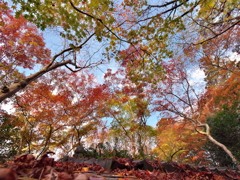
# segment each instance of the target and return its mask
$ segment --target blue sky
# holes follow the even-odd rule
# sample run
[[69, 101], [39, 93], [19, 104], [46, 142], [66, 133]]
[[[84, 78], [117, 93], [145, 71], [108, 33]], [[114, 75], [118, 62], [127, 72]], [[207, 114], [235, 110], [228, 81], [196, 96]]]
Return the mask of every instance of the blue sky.
[[[53, 55], [59, 52], [63, 49], [64, 45], [64, 43], [63, 39], [61, 39], [59, 35], [59, 31], [55, 28], [53, 29], [47, 29], [47, 30], [43, 32], [44, 39], [48, 48], [51, 50]], [[117, 63], [113, 62], [110, 62], [112, 63], [101, 65], [103, 66], [99, 66], [99, 68], [95, 68], [92, 72], [96, 75], [99, 83], [103, 82], [104, 71], [105, 73], [108, 68], [112, 69], [114, 71], [116, 71], [118, 67]], [[155, 126], [159, 119], [159, 117], [157, 113], [153, 113], [147, 122], [148, 125]], [[193, 82], [199, 82], [203, 77], [203, 73], [198, 69], [196, 69], [196, 70], [193, 74]], [[32, 71], [28, 70], [23, 70], [26, 74], [27, 75], [28, 75], [35, 72], [39, 70], [40, 68], [39, 66], [35, 66], [37, 67], [33, 70]], [[95, 56], [96, 58], [100, 58], [102, 57], [97, 54]], [[11, 109], [10, 105], [9, 107], [6, 106], [7, 109]]]
[[[43, 33], [46, 44], [49, 49], [51, 49], [52, 53], [58, 53], [63, 47], [63, 40], [57, 34], [55, 30], [48, 30], [44, 32]], [[113, 62], [99, 66], [96, 70], [96, 68], [91, 71], [96, 75], [98, 82], [98, 83], [102, 83], [104, 74], [105, 73], [107, 69], [112, 69], [113, 73], [114, 72], [118, 69], [118, 65], [116, 62], [112, 61]], [[147, 124], [152, 126], [155, 127], [159, 119], [159, 117], [158, 113], [151, 113], [151, 115], [147, 120]], [[111, 119], [108, 119], [108, 123], [110, 123]]]
[[[44, 39], [48, 48], [51, 49], [53, 55], [56, 53], [60, 52], [63, 48], [64, 43], [57, 33], [56, 30], [52, 29], [51, 29], [44, 32], [43, 33]], [[103, 82], [104, 71], [105, 73], [107, 69], [111, 69], [114, 71], [113, 72], [117, 70], [118, 66], [116, 62], [112, 62], [108, 64], [105, 64], [96, 69], [96, 67], [93, 71], [96, 76], [99, 84]], [[205, 78], [203, 71], [202, 72], [199, 68], [195, 68], [194, 71], [191, 72], [192, 76], [192, 83], [204, 83], [203, 79]], [[155, 127], [160, 117], [158, 113], [152, 113], [150, 117], [147, 120], [147, 124], [152, 126]], [[41, 68], [40, 67], [36, 67], [33, 71], [25, 70], [23, 71], [28, 75], [37, 71]], [[12, 106], [10, 105], [4, 105], [3, 109], [5, 109], [11, 112], [12, 112]], [[107, 120], [110, 121], [110, 120], [111, 119]]]

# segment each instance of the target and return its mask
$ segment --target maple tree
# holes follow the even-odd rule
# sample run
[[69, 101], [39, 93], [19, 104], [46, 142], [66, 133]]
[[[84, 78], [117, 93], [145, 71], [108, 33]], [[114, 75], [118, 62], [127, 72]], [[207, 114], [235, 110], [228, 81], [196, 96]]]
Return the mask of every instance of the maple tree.
[[[127, 72], [127, 77], [138, 84], [145, 82], [154, 86], [157, 82], [164, 85], [159, 85], [153, 92], [160, 95], [156, 95], [163, 101], [158, 101], [161, 107], [157, 110], [165, 110], [171, 112], [165, 115], [170, 117], [172, 112], [180, 116], [191, 122], [196, 126], [209, 126], [203, 122], [205, 122], [208, 115], [212, 112], [201, 109], [212, 101], [210, 96], [208, 96], [207, 103], [203, 107], [203, 103], [200, 98], [204, 98], [203, 94], [198, 94], [197, 91], [198, 84], [195, 84], [195, 90], [187, 75], [188, 71], [186, 67], [194, 69], [191, 64], [187, 64], [189, 58], [193, 59], [193, 62], [200, 58], [195, 55], [196, 51], [190, 45], [190, 50], [184, 50], [184, 55], [179, 55], [173, 58], [171, 61], [167, 61], [157, 64], [158, 69], [153, 68], [153, 66], [147, 66], [148, 60], [143, 58], [144, 54], [141, 48], [138, 49], [131, 47], [126, 50], [121, 52], [120, 57], [121, 65], [125, 67]], [[238, 76], [238, 69], [234, 67], [235, 62], [228, 61], [229, 57], [229, 50], [231, 49], [235, 46], [235, 42], [237, 31], [233, 27], [233, 30], [229, 30], [224, 36], [218, 37], [211, 41], [209, 40], [209, 44], [204, 44], [203, 48], [205, 49], [203, 56], [200, 60], [201, 63], [207, 58], [214, 67], [214, 62], [208, 59], [210, 58], [214, 60], [221, 58], [226, 63], [221, 63], [221, 61], [216, 61], [219, 63], [215, 66], [220, 66], [219, 69], [225, 69], [222, 73], [225, 77], [227, 77], [224, 72], [234, 70], [231, 80], [229, 79], [226, 84], [233, 80], [233, 86], [220, 86], [219, 91], [220, 93], [226, 87], [228, 92], [231, 89], [235, 94], [232, 99], [237, 98], [237, 90], [238, 78], [233, 78]], [[231, 43], [228, 50], [225, 50], [225, 54], [223, 54], [221, 49], [229, 43]], [[209, 136], [214, 143], [217, 143], [210, 134], [202, 133]], [[218, 144], [222, 147], [231, 155], [224, 145]], [[145, 60], [143, 64], [139, 59], [142, 58]], [[147, 67], [151, 67], [151, 71], [148, 71]], [[212, 88], [213, 92], [215, 92], [217, 88]], [[236, 160], [233, 156], [233, 159], [236, 164]], [[215, 44], [214, 48], [209, 48], [209, 46], [213, 47]], [[204, 68], [204, 64], [200, 67]], [[196, 117], [198, 113], [200, 117]], [[182, 58], [182, 61], [177, 60]], [[230, 34], [231, 40], [229, 37]], [[152, 72], [153, 78], [151, 75]]]
[[1, 41], [0, 52], [1, 64], [1, 75], [0, 73], [1, 81], [1, 86], [3, 87], [1, 91], [1, 101], [5, 99], [4, 95], [10, 93], [8, 87], [8, 86], [15, 83], [16, 88], [18, 86], [23, 88], [26, 84], [20, 81], [25, 78], [24, 74], [20, 72], [20, 67], [24, 69], [33, 69], [36, 64], [45, 65], [49, 63], [50, 51], [46, 47], [45, 49], [45, 44], [41, 35], [38, 31], [36, 27], [31, 23], [26, 20], [21, 16], [17, 19], [12, 15], [12, 11], [8, 8], [6, 3], [1, 2], [0, 6], [1, 10], [1, 24], [0, 29], [1, 33], [0, 37]]
[[[143, 148], [146, 144], [146, 119], [151, 113], [152, 98], [156, 98], [154, 111], [166, 112], [163, 117], [175, 117], [174, 113], [181, 117], [185, 123], [190, 122], [196, 126], [197, 131], [208, 136], [213, 142], [217, 143], [209, 133], [209, 126], [205, 123], [208, 116], [214, 114], [226, 101], [228, 105], [232, 104], [234, 99], [239, 99], [239, 61], [229, 61], [232, 52], [239, 53], [238, 39], [239, 29], [239, 18], [238, 13], [239, 5], [236, 0], [220, 2], [216, 0], [198, 1], [180, 1], [176, 0], [164, 2], [125, 0], [120, 2], [108, 0], [74, 1], [65, 0], [59, 1], [38, 1], [13, 0], [12, 12], [6, 3], [0, 3], [1, 12], [0, 32], [1, 42], [0, 46], [1, 56], [1, 83], [0, 102], [6, 99], [27, 86], [26, 93], [19, 94], [15, 101], [17, 109], [18, 126], [22, 128], [22, 147], [28, 147], [28, 152], [40, 148], [43, 154], [49, 147], [64, 146], [67, 151], [80, 143], [88, 132], [98, 132], [97, 128], [101, 123], [101, 118], [108, 117], [116, 120], [115, 129], [123, 128], [121, 135], [132, 134], [131, 141], [133, 146], [139, 146], [139, 152], [143, 154]], [[85, 77], [83, 70], [87, 68], [100, 67], [114, 58], [122, 68], [114, 76], [110, 70], [105, 74], [105, 78], [110, 78], [103, 84], [94, 85], [92, 76]], [[36, 27], [25, 19], [35, 23], [42, 31], [49, 28], [58, 29], [58, 35], [65, 39], [65, 45], [61, 47], [62, 50], [51, 57], [50, 51], [46, 48], [42, 37], [38, 32]], [[206, 75], [207, 88], [205, 94], [199, 93], [199, 86], [192, 83], [188, 76], [196, 64], [203, 68]], [[20, 69], [36, 69], [37, 72], [27, 77]], [[103, 134], [99, 138], [101, 143], [105, 140]], [[67, 139], [72, 139], [71, 145], [66, 143]], [[38, 145], [34, 145], [34, 142], [42, 142]], [[226, 150], [224, 144], [218, 144]], [[12, 17], [14, 12], [18, 18]], [[183, 41], [178, 40], [180, 35]], [[121, 75], [125, 78], [116, 78]], [[168, 129], [174, 129], [174, 125]], [[203, 126], [205, 131], [200, 130]], [[91, 135], [92, 140], [95, 135]], [[174, 157], [172, 152], [170, 156]]]
[[[107, 97], [107, 93], [104, 86], [94, 86], [94, 79], [93, 75], [86, 72], [84, 74], [72, 73], [71, 75], [63, 70], [59, 70], [55, 72], [52, 72], [47, 76], [40, 78], [38, 82], [30, 86], [20, 95], [16, 96], [16, 103], [18, 122], [23, 122], [21, 128], [22, 135], [21, 138], [23, 143], [21, 151], [25, 148], [28, 153], [33, 152], [38, 153], [40, 155], [50, 149], [55, 149], [55, 147], [65, 150], [65, 152], [70, 151], [82, 142], [83, 137], [94, 132], [94, 129], [101, 125], [101, 121], [99, 117], [101, 117], [98, 112], [104, 101], [104, 96]], [[66, 86], [61, 85], [64, 81]]]
[[[224, 132], [225, 127], [224, 122], [226, 122], [229, 127], [234, 128], [230, 125], [235, 121], [232, 118], [232, 122], [228, 121], [228, 116], [223, 116], [226, 118], [220, 118], [219, 124], [210, 123], [222, 110], [223, 107], [230, 107], [237, 103], [238, 105], [239, 97], [239, 64], [238, 59], [239, 55], [238, 44], [238, 40], [239, 28], [235, 27], [230, 30], [222, 35], [206, 43], [201, 46], [201, 50], [195, 47], [191, 47], [189, 52], [186, 48], [186, 54], [189, 58], [196, 57], [194, 55], [198, 54], [200, 66], [204, 71], [206, 76], [205, 81], [207, 82], [207, 86], [205, 94], [199, 99], [200, 106], [198, 107], [199, 111], [203, 112], [204, 116], [202, 119], [208, 120], [212, 127], [213, 137], [218, 138], [218, 136], [213, 128], [218, 128], [218, 132]], [[208, 147], [215, 147], [216, 152], [211, 151], [214, 159], [215, 153], [222, 152], [222, 149], [209, 143], [208, 142]], [[226, 145], [231, 149], [232, 149], [232, 145], [222, 141]], [[237, 156], [236, 149], [231, 151]], [[228, 133], [223, 133], [227, 136], [231, 135]], [[225, 156], [223, 152], [222, 157]], [[218, 140], [221, 142], [220, 137]], [[237, 111], [235, 108], [235, 114]], [[223, 161], [226, 158], [222, 158]]]
[[165, 118], [167, 119], [162, 118], [164, 119], [160, 119], [157, 125], [158, 129], [158, 134], [157, 139], [156, 146], [153, 151], [160, 159], [168, 162], [171, 161], [180, 162], [178, 163], [185, 162], [199, 164], [203, 164], [206, 162], [201, 160], [205, 159], [204, 158], [204, 154], [201, 148], [205, 142], [205, 140], [202, 135], [198, 133], [195, 131], [195, 127], [189, 124], [178, 122], [171, 118]]
[[[102, 64], [102, 61], [94, 62], [87, 61], [85, 62], [76, 62], [76, 50], [78, 50], [90, 40], [94, 34], [90, 35], [77, 47], [70, 45], [70, 47], [63, 50], [51, 58], [50, 54], [50, 50], [44, 47], [45, 45], [42, 37], [38, 32], [35, 26], [27, 21], [20, 14], [19, 19], [13, 18], [12, 11], [8, 8], [7, 3], [1, 2], [1, 30], [1, 41], [4, 42], [4, 46], [1, 46], [1, 65], [4, 71], [2, 71], [2, 82], [6, 81], [0, 93], [0, 102], [7, 98], [11, 96], [20, 90], [24, 88], [33, 81], [37, 79], [48, 72], [56, 69], [60, 67], [67, 67], [69, 70], [76, 71]], [[27, 77], [22, 73], [19, 73], [19, 67], [33, 69], [38, 64], [43, 65], [42, 69], [37, 72], [32, 74]], [[74, 70], [71, 69], [71, 64], [76, 69]], [[70, 55], [73, 60], [68, 59]]]
[[[239, 27], [211, 41], [204, 46], [204, 52], [200, 60], [201, 66], [206, 73], [207, 90], [201, 101], [206, 104], [201, 109], [207, 112], [212, 112], [221, 110], [223, 105], [231, 106], [234, 102], [239, 100], [239, 79], [240, 73], [238, 65], [239, 63], [237, 59], [239, 56], [239, 52], [235, 51], [237, 42], [238, 41], [237, 34], [239, 34]], [[211, 46], [211, 48], [208, 47]]]
[[[83, 49], [86, 44], [94, 37], [100, 43], [104, 41], [110, 41], [106, 47], [104, 53], [107, 59], [112, 59], [118, 52], [117, 48], [124, 44], [129, 44], [133, 49], [139, 44], [142, 52], [147, 55], [150, 61], [150, 66], [155, 64], [155, 62], [159, 62], [164, 58], [172, 56], [171, 50], [167, 48], [167, 43], [169, 34], [173, 34], [178, 31], [184, 30], [187, 25], [185, 22], [188, 18], [205, 29], [203, 30], [211, 31], [214, 35], [208, 39], [212, 39], [226, 32], [238, 24], [239, 19], [235, 12], [238, 6], [237, 1], [225, 2], [217, 6], [217, 1], [196, 1], [192, 2], [188, 1], [183, 2], [176, 0], [160, 4], [153, 4], [147, 1], [130, 1], [126, 0], [118, 4], [112, 1], [108, 0], [101, 1], [95, 0], [89, 2], [55, 1], [35, 1], [13, 0], [13, 7], [16, 11], [16, 16], [20, 17], [22, 13], [26, 19], [35, 23], [40, 29], [44, 30], [49, 27], [61, 27], [60, 35], [69, 41], [69, 47], [64, 49], [51, 58], [49, 56], [46, 61], [51, 63], [45, 65], [40, 71], [28, 77], [22, 79], [18, 83], [7, 86], [1, 93], [1, 101], [14, 94], [28, 84], [44, 74], [57, 68], [65, 66], [73, 71], [77, 71], [99, 65], [104, 62], [100, 59], [94, 62], [88, 60], [84, 62], [79, 62], [76, 53]], [[2, 3], [1, 7], [6, 9], [6, 4]], [[3, 25], [6, 19], [2, 18]], [[36, 45], [35, 40], [31, 43]], [[142, 64], [144, 64], [144, 59], [142, 59]], [[206, 18], [206, 21], [201, 20]], [[212, 31], [218, 28], [217, 31]]]
[[231, 157], [233, 162], [237, 165], [238, 163], [237, 159], [233, 155], [227, 148], [225, 145], [219, 142], [211, 135], [209, 126], [206, 122], [206, 117], [209, 116], [208, 111], [205, 111], [200, 107], [205, 105], [203, 104], [198, 104], [201, 103], [200, 98], [201, 94], [198, 94], [196, 89], [194, 89], [194, 84], [190, 82], [189, 78], [186, 72], [186, 64], [180, 61], [180, 57], [176, 57], [178, 60], [173, 59], [164, 65], [167, 73], [166, 76], [167, 77], [165, 81], [159, 83], [156, 91], [156, 95], [158, 100], [155, 101], [155, 106], [156, 104], [155, 110], [163, 113], [162, 115], [165, 117], [174, 117], [176, 114], [179, 119], [180, 116], [184, 122], [188, 123], [192, 123], [195, 127], [198, 132], [207, 136], [209, 140], [220, 147]]
[[135, 82], [128, 78], [128, 71], [125, 71], [125, 69], [120, 69], [114, 73], [109, 69], [105, 76], [105, 82], [112, 91], [112, 96], [107, 103], [108, 107], [106, 110], [108, 116], [112, 118], [110, 130], [110, 137], [112, 136], [113, 138], [117, 137], [119, 141], [123, 144], [125, 148], [129, 149], [129, 150], [133, 156], [139, 155], [144, 158], [150, 152], [151, 146], [151, 140], [154, 135], [154, 131], [152, 127], [146, 125], [146, 121], [150, 114], [149, 107], [148, 107], [150, 102], [151, 96], [146, 96], [147, 91], [145, 91], [143, 83]]
[[[198, 36], [193, 35], [192, 37], [183, 34], [178, 34], [181, 38], [177, 48], [175, 45], [176, 53], [172, 60], [161, 63], [166, 72], [166, 80], [159, 82], [158, 89], [156, 93], [160, 101], [156, 101], [157, 106], [156, 110], [167, 112], [163, 117], [171, 117], [175, 114], [196, 125], [204, 126], [207, 133], [199, 132], [206, 135], [210, 135], [208, 124], [205, 123], [207, 117], [211, 116], [219, 110], [224, 104], [229, 106], [239, 99], [239, 68], [237, 59], [232, 59], [238, 57], [238, 39], [239, 29], [237, 25], [238, 23], [237, 17], [235, 23], [230, 23], [229, 29], [223, 33], [218, 34], [214, 33], [214, 38], [210, 38], [211, 33], [208, 32], [214, 29], [219, 32], [226, 27], [221, 23], [213, 25], [206, 30], [207, 24], [211, 24], [209, 21], [203, 19], [199, 20], [202, 24], [198, 24], [197, 21], [193, 21], [199, 25], [203, 25], [202, 29], [200, 29]], [[204, 71], [206, 76], [207, 88], [205, 93], [199, 93], [199, 86], [201, 89], [201, 84], [194, 83], [189, 72], [199, 65]], [[236, 165], [238, 160], [221, 144], [217, 144], [222, 148], [231, 156]], [[199, 41], [196, 44], [190, 43], [195, 36]], [[215, 143], [217, 142], [210, 137], [211, 141]], [[188, 30], [183, 32], [192, 32]], [[182, 47], [183, 51], [178, 48]], [[223, 28], [218, 29], [220, 26]], [[195, 30], [190, 27], [189, 29]]]

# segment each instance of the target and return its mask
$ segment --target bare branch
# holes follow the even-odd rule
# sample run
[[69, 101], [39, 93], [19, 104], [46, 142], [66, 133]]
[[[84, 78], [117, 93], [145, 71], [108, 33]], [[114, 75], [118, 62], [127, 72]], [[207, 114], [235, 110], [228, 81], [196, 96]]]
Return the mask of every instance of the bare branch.
[[63, 50], [57, 54], [53, 56], [52, 60], [47, 67], [47, 68], [51, 67], [54, 62], [58, 57], [62, 55], [66, 52], [73, 51], [71, 50], [77, 49], [81, 49], [83, 46], [84, 45], [96, 34], [94, 33], [90, 35], [83, 43], [79, 45], [74, 47], [70, 47]]
[[183, 5], [185, 3], [181, 3], [169, 9], [154, 16], [149, 17], [141, 20], [137, 21], [137, 23], [141, 22], [146, 21], [155, 17], [159, 17], [157, 16], [161, 17], [160, 16], [174, 10]]
[[174, 0], [169, 2], [168, 2], [162, 5], [149, 5], [146, 10], [152, 8], [160, 8], [165, 7], [171, 4], [178, 2], [178, 0]]
[[234, 27], [235, 26], [239, 24], [240, 22], [240, 20], [234, 23], [234, 24], [227, 28], [223, 31], [210, 38], [207, 39], [201, 42], [194, 44], [192, 45], [197, 45], [202, 44], [215, 38], [223, 34]]

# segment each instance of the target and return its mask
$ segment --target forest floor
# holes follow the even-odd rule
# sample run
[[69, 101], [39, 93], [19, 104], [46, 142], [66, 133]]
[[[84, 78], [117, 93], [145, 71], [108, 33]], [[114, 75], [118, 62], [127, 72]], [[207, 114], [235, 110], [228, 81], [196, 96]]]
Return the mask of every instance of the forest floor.
[[5, 164], [0, 166], [0, 180], [138, 180], [142, 179], [149, 180], [240, 180], [240, 172], [235, 170], [203, 167], [196, 167], [186, 164], [178, 164], [173, 162], [169, 163], [164, 162], [139, 160], [136, 161], [132, 159], [122, 158], [116, 158], [111, 160], [110, 168], [106, 168], [94, 162], [90, 164], [86, 163], [79, 163], [67, 161], [61, 162], [53, 161], [55, 160], [47, 155], [50, 153], [46, 153], [38, 160], [31, 154], [26, 154], [16, 157], [14, 161], [10, 161]]

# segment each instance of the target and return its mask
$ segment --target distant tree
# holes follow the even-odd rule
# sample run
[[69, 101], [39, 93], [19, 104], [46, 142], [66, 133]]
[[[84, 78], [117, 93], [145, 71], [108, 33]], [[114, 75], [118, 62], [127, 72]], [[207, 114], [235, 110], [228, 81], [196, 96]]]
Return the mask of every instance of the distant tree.
[[[190, 123], [195, 126], [196, 131], [206, 136], [210, 141], [218, 146], [224, 150], [231, 158], [235, 165], [239, 164], [237, 160], [224, 144], [219, 142], [211, 135], [210, 126], [206, 121], [206, 117], [208, 117], [216, 112], [215, 108], [210, 110], [207, 108], [205, 108], [211, 101], [219, 96], [212, 96], [206, 97], [206, 94], [203, 92], [198, 92], [198, 84], [195, 84], [190, 81], [191, 79], [186, 67], [186, 63], [182, 62], [180, 58], [173, 59], [167, 63], [171, 65], [165, 65], [166, 73], [166, 80], [162, 83], [158, 83], [158, 88], [156, 92], [155, 110], [161, 113], [162, 117], [170, 117], [177, 116], [181, 120], [186, 123]], [[228, 88], [224, 91], [218, 93], [220, 96], [227, 91], [230, 84], [224, 84], [224, 88]], [[238, 77], [235, 82], [239, 84]], [[230, 92], [226, 97], [231, 96]], [[231, 76], [226, 82], [232, 78]], [[214, 89], [222, 88], [222, 86]], [[235, 97], [239, 99], [239, 95]], [[232, 88], [235, 90], [237, 88]]]
[[193, 125], [179, 122], [173, 120], [175, 119], [171, 118], [161, 118], [157, 125], [158, 131], [158, 133], [156, 147], [153, 151], [160, 159], [165, 161], [188, 162], [194, 163], [196, 164], [205, 163], [205, 161], [201, 161], [204, 159], [204, 154], [201, 148], [205, 140], [204, 136], [196, 132]]
[[104, 106], [103, 102], [107, 96], [106, 86], [96, 85], [94, 82], [94, 76], [86, 72], [82, 73], [73, 73], [69, 74], [64, 70], [59, 69], [53, 72], [49, 72], [48, 76], [39, 77], [39, 81], [32, 84], [27, 87], [24, 92], [15, 97], [15, 112], [17, 115], [17, 122], [22, 122], [21, 126], [21, 136], [22, 142], [26, 142], [22, 146], [25, 152], [38, 154], [38, 156], [50, 149], [53, 150], [56, 148], [63, 151], [68, 150], [68, 151], [80, 144], [84, 136], [88, 136], [96, 130], [99, 125], [100, 127], [101, 121], [98, 111]]
[[[211, 133], [214, 138], [227, 146], [238, 160], [240, 160], [240, 148], [239, 150], [240, 144], [240, 111], [239, 102], [235, 102], [231, 107], [225, 106], [223, 107], [222, 111], [218, 112], [216, 115], [211, 117], [207, 119], [208, 124], [212, 127], [211, 129]], [[219, 147], [212, 143], [207, 143], [205, 147], [205, 149], [211, 153], [212, 155], [212, 159], [215, 163], [220, 165], [221, 166], [231, 166], [234, 164], [233, 163], [228, 155]]]
[[[121, 69], [114, 73], [110, 69], [105, 75], [105, 83], [108, 85], [112, 92], [112, 97], [108, 102], [108, 109], [105, 110], [112, 119], [110, 131], [111, 129], [110, 134], [113, 138], [118, 137], [118, 139], [121, 143], [123, 148], [122, 150], [128, 150], [135, 157], [140, 156], [138, 157], [144, 158], [150, 153], [151, 149], [151, 143], [155, 141], [153, 141], [155, 134], [154, 128], [146, 124], [147, 120], [150, 115], [150, 111], [149, 107], [151, 100], [151, 94], [148, 93], [148, 89], [146, 85], [147, 78], [142, 77], [142, 80], [139, 76], [136, 81], [131, 78], [128, 66], [125, 71]], [[139, 67], [136, 62], [135, 71], [139, 71]], [[128, 61], [125, 65], [130, 65], [129, 58]], [[137, 59], [137, 53], [136, 57], [134, 56], [132, 57]], [[139, 75], [140, 71], [135, 74]]]
[[1, 112], [0, 123], [0, 162], [4, 162], [6, 160], [11, 158], [18, 153], [19, 134], [19, 129], [15, 127], [15, 126], [11, 119], [12, 119], [10, 115], [2, 113]]

